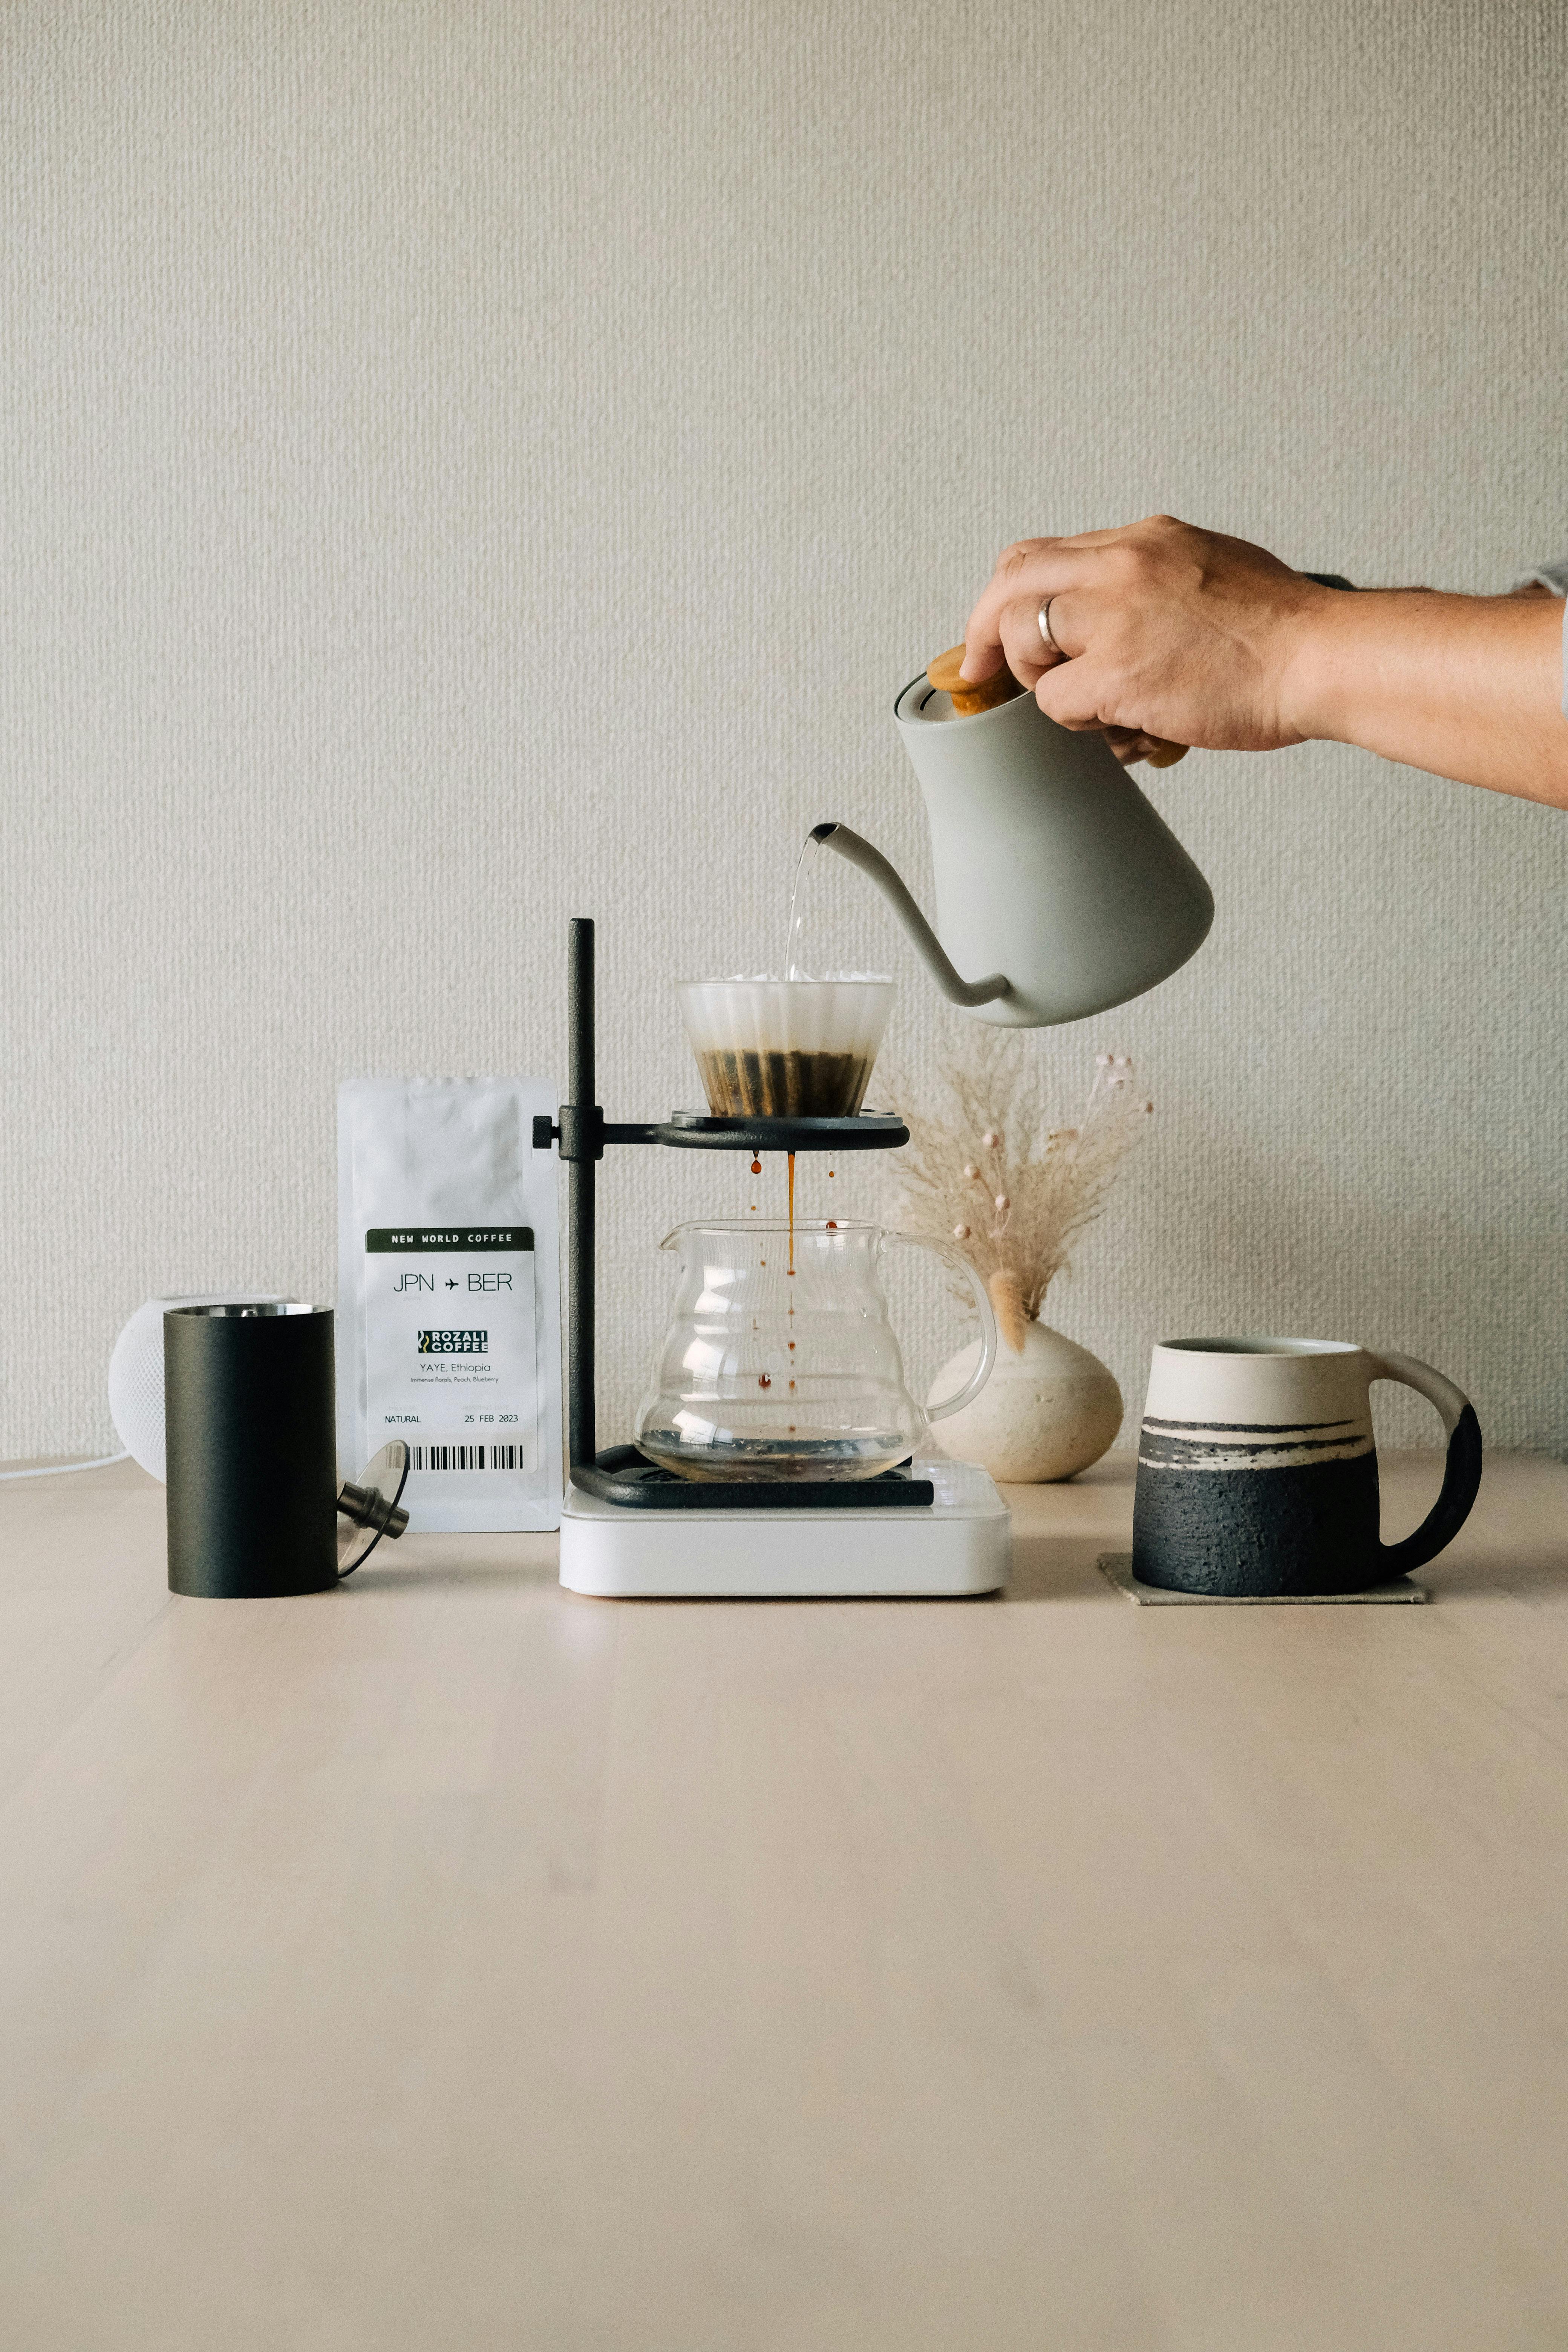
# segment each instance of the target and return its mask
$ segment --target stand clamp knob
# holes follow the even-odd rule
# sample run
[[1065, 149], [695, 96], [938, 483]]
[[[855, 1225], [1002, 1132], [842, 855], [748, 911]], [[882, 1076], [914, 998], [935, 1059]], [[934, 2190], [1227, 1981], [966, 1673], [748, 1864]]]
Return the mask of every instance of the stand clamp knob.
[[600, 1160], [604, 1156], [605, 1128], [602, 1108], [563, 1104], [559, 1110], [559, 1124], [552, 1123], [546, 1114], [535, 1115], [532, 1127], [532, 1148], [546, 1150], [558, 1143], [560, 1159], [565, 1163]]

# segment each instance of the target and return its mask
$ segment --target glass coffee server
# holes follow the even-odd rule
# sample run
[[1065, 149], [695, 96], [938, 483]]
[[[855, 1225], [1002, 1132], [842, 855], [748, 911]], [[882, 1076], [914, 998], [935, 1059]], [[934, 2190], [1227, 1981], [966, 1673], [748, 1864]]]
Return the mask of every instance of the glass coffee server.
[[635, 1444], [643, 1455], [684, 1479], [806, 1484], [887, 1479], [923, 1447], [928, 1423], [960, 1411], [983, 1387], [994, 1360], [995, 1324], [978, 1276], [956, 1252], [937, 1254], [969, 1284], [984, 1335], [978, 1361], [961, 1389], [939, 1405], [922, 1409], [909, 1391], [880, 1278], [881, 1259], [890, 1247], [927, 1248], [869, 1223], [790, 1220], [683, 1223], [660, 1244], [679, 1256], [679, 1285], [651, 1386], [637, 1414]]
[[869, 1226], [794, 1223], [795, 1273], [788, 1270], [790, 1231], [700, 1223], [668, 1237], [683, 1260], [675, 1307], [637, 1422], [637, 1444], [598, 1448], [595, 1386], [596, 1166], [610, 1147], [796, 1153], [898, 1149], [909, 1140], [900, 1120], [868, 1109], [840, 1117], [758, 1117], [678, 1111], [664, 1122], [608, 1122], [595, 1099], [595, 927], [578, 918], [569, 924], [567, 1103], [533, 1124], [534, 1149], [556, 1149], [567, 1170], [567, 1413], [569, 1482], [561, 1538], [561, 1581], [571, 1590], [605, 1597], [957, 1596], [995, 1591], [1007, 1580], [1010, 1517], [990, 1478], [975, 1466], [921, 1454], [926, 1421], [960, 1409], [988, 1372], [995, 1343], [987, 1298], [972, 1277], [983, 1329], [982, 1363], [960, 1393], [924, 1412], [909, 1394], [876, 1269], [897, 1237]]

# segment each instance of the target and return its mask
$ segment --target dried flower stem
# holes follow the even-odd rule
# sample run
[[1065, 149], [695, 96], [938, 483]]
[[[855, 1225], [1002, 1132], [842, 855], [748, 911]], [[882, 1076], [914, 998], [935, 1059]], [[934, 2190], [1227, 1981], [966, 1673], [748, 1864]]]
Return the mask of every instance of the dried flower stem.
[[1027, 1318], [1018, 1281], [1011, 1272], [998, 1270], [990, 1276], [986, 1286], [995, 1316], [1000, 1337], [1014, 1352], [1021, 1352], [1024, 1347]]
[[1100, 1211], [1124, 1157], [1153, 1105], [1134, 1096], [1132, 1066], [1127, 1057], [1100, 1053], [1083, 1118], [1077, 1128], [1047, 1129], [1038, 1066], [1016, 1032], [984, 1025], [943, 1066], [942, 1117], [920, 1109], [909, 1083], [879, 1076], [879, 1093], [910, 1129], [910, 1142], [892, 1169], [898, 1224], [913, 1237], [958, 1248], [986, 1283], [1005, 1341], [1017, 1352], [1023, 1346], [1025, 1322], [1037, 1318], [1050, 1283], [1068, 1263], [1068, 1244]]

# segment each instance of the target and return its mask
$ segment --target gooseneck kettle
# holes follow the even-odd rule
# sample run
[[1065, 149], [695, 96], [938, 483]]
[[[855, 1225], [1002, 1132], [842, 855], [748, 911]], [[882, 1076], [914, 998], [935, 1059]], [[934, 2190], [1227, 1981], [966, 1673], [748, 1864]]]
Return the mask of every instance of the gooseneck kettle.
[[1033, 696], [1005, 677], [977, 693], [945, 691], [924, 672], [900, 692], [893, 714], [924, 794], [931, 830], [937, 908], [934, 931], [889, 861], [847, 825], [829, 822], [813, 828], [815, 838], [863, 870], [882, 890], [939, 988], [950, 1001], [1000, 1026], [1037, 1027], [1082, 1018], [1126, 1002], [1167, 979], [1194, 953], [1210, 929], [1215, 903], [1205, 877], [1099, 733], [1063, 730], [1040, 710]]

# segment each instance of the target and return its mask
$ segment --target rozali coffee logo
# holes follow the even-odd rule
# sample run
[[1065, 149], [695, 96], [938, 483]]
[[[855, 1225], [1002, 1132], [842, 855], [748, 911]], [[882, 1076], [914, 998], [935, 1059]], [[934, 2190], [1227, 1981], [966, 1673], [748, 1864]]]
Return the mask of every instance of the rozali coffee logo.
[[485, 1354], [489, 1349], [489, 1332], [483, 1329], [419, 1329], [417, 1336], [417, 1351], [423, 1355], [438, 1353], [469, 1355]]

